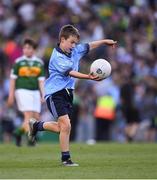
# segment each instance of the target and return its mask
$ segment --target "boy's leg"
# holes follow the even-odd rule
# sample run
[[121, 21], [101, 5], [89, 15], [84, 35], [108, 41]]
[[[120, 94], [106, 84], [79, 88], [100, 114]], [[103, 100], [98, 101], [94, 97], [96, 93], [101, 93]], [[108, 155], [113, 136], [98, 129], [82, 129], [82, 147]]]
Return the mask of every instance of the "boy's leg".
[[60, 128], [58, 122], [44, 122], [43, 125], [43, 129], [45, 130], [54, 132], [59, 133], [60, 132]]
[[35, 137], [38, 131], [45, 131], [45, 130], [54, 132], [58, 133], [60, 132], [60, 128], [58, 124], [58, 122], [50, 122], [36, 121], [36, 119], [32, 118], [31, 118], [29, 122], [29, 125], [30, 129], [28, 135], [29, 140], [32, 142], [36, 141], [35, 140]]
[[42, 131], [46, 130], [58, 133], [60, 132], [60, 138], [59, 136], [60, 142], [61, 151], [65, 151], [63, 152], [69, 151], [69, 139], [71, 127], [70, 120], [68, 116], [69, 115], [63, 115], [65, 116], [61, 116], [58, 118], [58, 122], [38, 122], [34, 119], [31, 119], [30, 122], [30, 128], [31, 128], [33, 132], [30, 134], [34, 135], [38, 132], [36, 131]]
[[22, 126], [17, 128], [14, 133], [15, 137], [16, 143], [17, 146], [21, 146], [22, 136], [24, 133], [28, 133], [29, 129], [29, 120], [32, 116], [32, 112], [30, 111], [25, 111], [24, 113], [23, 111], [24, 119], [22, 125]]
[[[32, 112], [32, 117], [30, 118], [35, 118], [38, 122], [40, 119], [40, 113], [36, 112]], [[29, 118], [29, 120], [30, 120], [30, 119]]]
[[34, 117], [33, 116], [33, 112], [29, 111], [25, 111], [27, 112], [24, 112], [24, 121], [22, 125], [22, 129], [23, 128], [25, 133], [28, 133], [29, 129], [29, 122], [30, 118]]
[[58, 118], [58, 122], [60, 129], [60, 137], [59, 135], [60, 143], [60, 147], [62, 152], [70, 151], [69, 150], [69, 140], [70, 136], [71, 126], [70, 120], [68, 115], [63, 115], [65, 116], [61, 116]]
[[[24, 134], [28, 134], [29, 130], [29, 121], [31, 118], [35, 118], [36, 121], [39, 121], [39, 118], [40, 116], [38, 112], [30, 111], [27, 111], [23, 112], [24, 116], [24, 120], [21, 127], [17, 129], [15, 134], [16, 140], [16, 144], [17, 146], [21, 146], [22, 136]], [[30, 146], [34, 146], [35, 144], [28, 140], [28, 145]]]
[[58, 118], [58, 122], [60, 129], [60, 134], [59, 139], [60, 141], [61, 155], [62, 164], [65, 166], [80, 166], [77, 164], [72, 162], [71, 160], [69, 148], [69, 141], [70, 137], [71, 125], [70, 120], [68, 115], [63, 115], [65, 116], [61, 116]]
[[35, 136], [38, 131], [42, 131], [46, 130], [58, 133], [60, 132], [59, 141], [60, 139], [61, 156], [62, 156], [61, 158], [63, 165], [68, 166], [78, 166], [78, 164], [72, 162], [70, 158], [69, 145], [69, 140], [71, 127], [70, 120], [68, 115], [63, 115], [65, 116], [61, 116], [58, 118], [58, 122], [38, 122], [33, 119], [31, 119], [29, 123], [30, 127], [29, 139], [32, 141], [36, 140], [35, 139]]

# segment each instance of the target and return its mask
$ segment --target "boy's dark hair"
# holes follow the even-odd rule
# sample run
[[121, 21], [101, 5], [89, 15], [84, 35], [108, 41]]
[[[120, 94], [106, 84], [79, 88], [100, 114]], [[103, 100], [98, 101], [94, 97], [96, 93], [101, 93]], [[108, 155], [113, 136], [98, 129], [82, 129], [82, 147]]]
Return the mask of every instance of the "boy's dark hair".
[[23, 45], [26, 45], [27, 44], [33, 47], [33, 49], [36, 49], [37, 48], [37, 44], [34, 40], [30, 38], [26, 38], [23, 43]]
[[73, 26], [74, 25], [66, 25], [62, 27], [59, 34], [59, 43], [61, 41], [61, 37], [65, 37], [63, 38], [67, 39], [71, 36], [76, 36], [79, 40], [80, 36], [78, 29]]

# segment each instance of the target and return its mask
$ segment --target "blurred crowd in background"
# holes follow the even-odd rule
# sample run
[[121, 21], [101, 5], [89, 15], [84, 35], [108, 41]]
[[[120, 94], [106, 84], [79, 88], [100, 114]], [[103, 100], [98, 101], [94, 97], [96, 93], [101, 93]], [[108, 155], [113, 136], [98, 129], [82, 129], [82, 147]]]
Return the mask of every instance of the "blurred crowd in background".
[[[92, 61], [99, 58], [103, 58], [109, 61], [112, 66], [112, 74], [108, 79], [98, 82], [82, 80], [78, 80], [75, 92], [74, 105], [74, 112], [72, 122], [72, 129], [71, 140], [82, 142], [93, 143], [96, 141], [107, 141], [128, 142], [132, 141], [145, 142], [151, 142], [156, 141], [157, 121], [157, 0], [95, 0], [5, 0], [1, 0], [0, 3], [0, 139], [4, 142], [12, 142], [14, 129], [21, 124], [23, 116], [17, 111], [16, 106], [9, 109], [5, 106], [8, 95], [9, 87], [9, 77], [11, 68], [16, 58], [22, 55], [22, 42], [26, 37], [30, 37], [38, 42], [38, 46], [37, 55], [43, 59], [45, 66], [46, 76], [48, 76], [48, 64], [51, 53], [58, 41], [58, 34], [61, 27], [66, 24], [72, 24], [80, 30], [81, 42], [89, 42], [106, 38], [110, 38], [118, 42], [118, 46], [114, 49], [105, 46], [91, 52], [81, 60], [80, 71], [85, 73], [89, 73], [89, 68]], [[97, 112], [102, 101], [105, 113], [105, 108], [110, 107], [112, 116], [103, 115], [99, 116]], [[40, 119], [48, 121], [53, 120], [47, 109], [44, 103]]]

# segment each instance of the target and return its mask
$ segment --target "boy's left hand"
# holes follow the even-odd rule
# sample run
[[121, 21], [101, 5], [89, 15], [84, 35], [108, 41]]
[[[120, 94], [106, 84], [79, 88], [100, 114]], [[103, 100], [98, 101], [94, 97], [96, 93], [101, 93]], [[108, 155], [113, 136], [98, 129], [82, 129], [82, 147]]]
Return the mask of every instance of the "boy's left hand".
[[105, 42], [105, 44], [113, 47], [114, 49], [115, 47], [117, 43], [118, 42], [110, 39], [106, 39]]

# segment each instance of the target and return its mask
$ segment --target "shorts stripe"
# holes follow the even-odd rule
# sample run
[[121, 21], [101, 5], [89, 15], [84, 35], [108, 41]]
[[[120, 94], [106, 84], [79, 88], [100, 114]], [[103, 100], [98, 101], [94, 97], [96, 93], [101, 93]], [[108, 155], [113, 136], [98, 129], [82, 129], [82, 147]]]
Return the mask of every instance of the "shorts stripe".
[[58, 116], [55, 106], [54, 101], [52, 99], [52, 95], [49, 99], [50, 108], [53, 115], [55, 119], [59, 117]]

